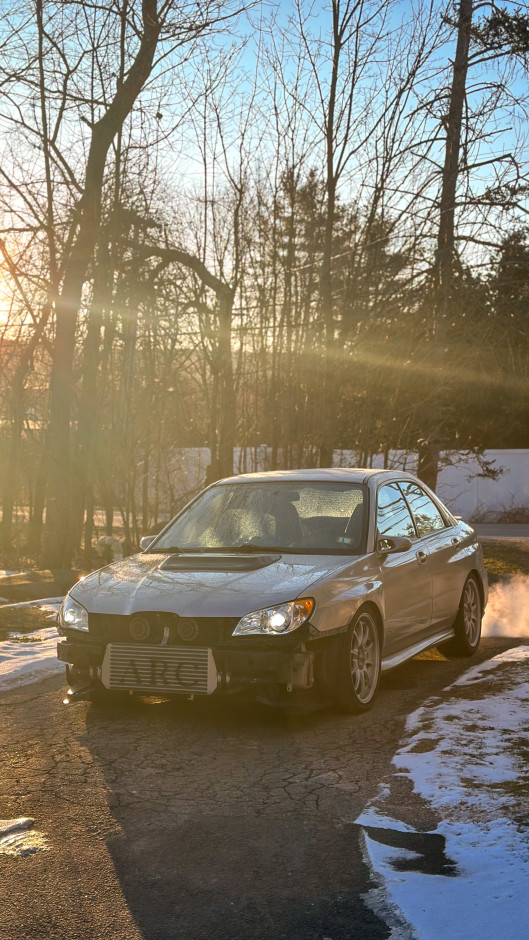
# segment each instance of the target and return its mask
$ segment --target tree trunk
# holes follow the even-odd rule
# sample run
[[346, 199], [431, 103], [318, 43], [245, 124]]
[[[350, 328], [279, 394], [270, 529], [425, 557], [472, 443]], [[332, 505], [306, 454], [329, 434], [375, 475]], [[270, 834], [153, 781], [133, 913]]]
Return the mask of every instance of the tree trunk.
[[340, 3], [332, 2], [333, 28], [333, 55], [328, 108], [325, 127], [326, 167], [326, 214], [323, 253], [320, 280], [320, 294], [322, 317], [324, 332], [321, 402], [320, 465], [326, 467], [332, 466], [333, 449], [335, 434], [335, 419], [337, 407], [336, 394], [336, 385], [333, 380], [335, 367], [333, 356], [335, 345], [335, 335], [332, 278], [332, 264], [335, 224], [337, 176], [335, 165], [335, 117], [340, 61], [342, 46], [342, 33], [340, 27]]
[[418, 475], [434, 490], [437, 481], [439, 452], [443, 437], [443, 407], [449, 391], [445, 352], [446, 336], [451, 300], [453, 296], [456, 254], [455, 249], [455, 211], [464, 110], [466, 97], [466, 84], [469, 60], [470, 37], [473, 12], [473, 0], [460, 0], [457, 25], [457, 39], [453, 70], [448, 114], [446, 120], [446, 142], [439, 209], [440, 213], [434, 270], [432, 315], [430, 328], [432, 347], [430, 355], [433, 373], [434, 390], [431, 412], [432, 416], [427, 433], [419, 446], [419, 458]]
[[48, 463], [47, 444], [47, 438], [45, 437], [42, 453], [39, 464], [35, 486], [33, 510], [29, 525], [28, 552], [37, 554], [40, 548], [41, 542], [45, 503], [46, 475]]
[[434, 275], [435, 296], [433, 332], [438, 335], [444, 332], [450, 297], [453, 287], [455, 260], [455, 209], [457, 184], [460, 170], [459, 165], [464, 108], [466, 97], [466, 85], [469, 57], [470, 38], [473, 10], [473, 0], [460, 0], [459, 7], [457, 40], [448, 113], [446, 125], [446, 139], [440, 203], [440, 213]]
[[3, 495], [2, 528], [2, 541], [6, 547], [11, 544], [12, 532], [12, 518], [16, 497], [20, 449], [20, 440], [23, 428], [24, 412], [24, 391], [26, 378], [30, 369], [33, 356], [43, 337], [51, 314], [51, 300], [48, 298], [41, 311], [40, 317], [30, 340], [21, 351], [20, 359], [14, 375], [12, 385], [13, 419], [10, 450], [7, 464]]
[[440, 448], [435, 443], [425, 442], [423, 446], [419, 446], [419, 454], [417, 472], [418, 477], [431, 489], [435, 491], [437, 485]]
[[56, 326], [50, 385], [50, 398], [48, 493], [45, 535], [41, 563], [43, 567], [68, 567], [71, 562], [72, 549], [71, 516], [71, 451], [70, 417], [75, 388], [73, 372], [76, 324], [81, 302], [83, 288], [100, 228], [102, 190], [106, 160], [112, 141], [122, 126], [152, 69], [153, 59], [161, 27], [158, 17], [157, 0], [142, 0], [143, 33], [138, 53], [123, 84], [118, 88], [112, 102], [104, 115], [93, 127], [87, 162], [84, 189], [79, 205], [79, 222], [76, 240], [66, 264], [61, 294], [56, 304]]
[[104, 299], [107, 291], [102, 287], [101, 291], [94, 289], [94, 296], [89, 316], [84, 346], [81, 395], [79, 405], [79, 448], [80, 494], [83, 508], [86, 512], [84, 527], [84, 567], [90, 569], [92, 560], [94, 493], [97, 459], [96, 451], [97, 445], [96, 429], [99, 412], [97, 381]]
[[236, 417], [235, 412], [235, 394], [231, 343], [232, 324], [233, 292], [227, 288], [219, 300], [219, 330], [218, 345], [220, 382], [219, 387], [219, 422], [218, 445], [218, 472], [219, 478], [233, 475], [233, 457], [234, 453]]
[[13, 530], [12, 532], [13, 514], [18, 486], [18, 478], [20, 459], [20, 446], [25, 412], [24, 403], [24, 375], [17, 376], [17, 382], [13, 385], [12, 396], [12, 418], [9, 447], [3, 490], [1, 538], [3, 549], [8, 550], [12, 548]]

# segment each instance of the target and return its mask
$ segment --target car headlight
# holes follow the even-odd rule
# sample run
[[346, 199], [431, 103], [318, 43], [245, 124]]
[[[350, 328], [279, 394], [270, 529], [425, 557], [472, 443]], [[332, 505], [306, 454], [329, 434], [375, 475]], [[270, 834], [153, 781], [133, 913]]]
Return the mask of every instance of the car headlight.
[[314, 609], [314, 601], [308, 597], [280, 605], [255, 611], [247, 614], [237, 624], [232, 635], [236, 636], [252, 634], [285, 634], [296, 629], [309, 618]]
[[62, 604], [59, 613], [59, 625], [65, 628], [88, 631], [88, 612], [84, 607], [67, 595]]

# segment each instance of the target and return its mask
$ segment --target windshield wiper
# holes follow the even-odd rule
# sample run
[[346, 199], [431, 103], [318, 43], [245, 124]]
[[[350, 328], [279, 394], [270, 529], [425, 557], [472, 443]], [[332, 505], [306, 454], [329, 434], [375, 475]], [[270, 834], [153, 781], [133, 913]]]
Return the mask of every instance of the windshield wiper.
[[274, 552], [278, 552], [283, 551], [276, 547], [264, 546], [251, 543], [243, 543], [236, 546], [233, 546], [222, 549], [222, 551], [250, 553], [260, 553], [273, 551]]
[[152, 549], [152, 553], [162, 553], [164, 554], [179, 553], [186, 550], [181, 548], [177, 546], [172, 546], [165, 548], [156, 548]]
[[235, 546], [198, 546], [195, 548], [183, 548], [176, 546], [170, 546], [166, 548], [156, 548], [151, 551], [154, 553], [160, 553], [169, 554], [176, 553], [207, 554], [226, 553], [235, 553], [239, 552], [244, 553], [281, 552], [286, 550], [277, 547], [263, 546], [251, 543], [243, 543]]

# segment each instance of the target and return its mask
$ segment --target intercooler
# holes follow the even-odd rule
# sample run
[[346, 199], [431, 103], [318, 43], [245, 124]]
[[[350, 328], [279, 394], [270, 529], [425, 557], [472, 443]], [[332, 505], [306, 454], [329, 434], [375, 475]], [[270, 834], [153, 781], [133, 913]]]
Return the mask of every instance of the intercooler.
[[217, 687], [217, 670], [211, 649], [198, 647], [175, 647], [132, 644], [108, 644], [102, 664], [101, 680], [104, 686], [109, 689], [151, 692], [181, 693], [207, 695], [212, 693]]

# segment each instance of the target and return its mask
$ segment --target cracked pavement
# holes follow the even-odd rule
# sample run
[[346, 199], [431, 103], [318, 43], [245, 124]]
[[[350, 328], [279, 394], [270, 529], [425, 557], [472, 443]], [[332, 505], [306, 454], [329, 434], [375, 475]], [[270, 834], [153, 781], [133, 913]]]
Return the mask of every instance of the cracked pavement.
[[[62, 705], [65, 686], [59, 677], [0, 694], [0, 818], [32, 817], [50, 849], [23, 857], [0, 856], [0, 940], [107, 940], [166, 940], [170, 938], [233, 940], [382, 940], [390, 935], [387, 926], [365, 905], [362, 897], [372, 886], [354, 822], [388, 773], [408, 715], [431, 695], [437, 695], [465, 669], [511, 646], [512, 639], [485, 639], [473, 660], [448, 661], [427, 653], [386, 676], [372, 712], [355, 718], [328, 709], [295, 718], [236, 698], [172, 702], [142, 699], [103, 707], [85, 702]], [[408, 815], [419, 829], [424, 806], [410, 792], [401, 793]]]

